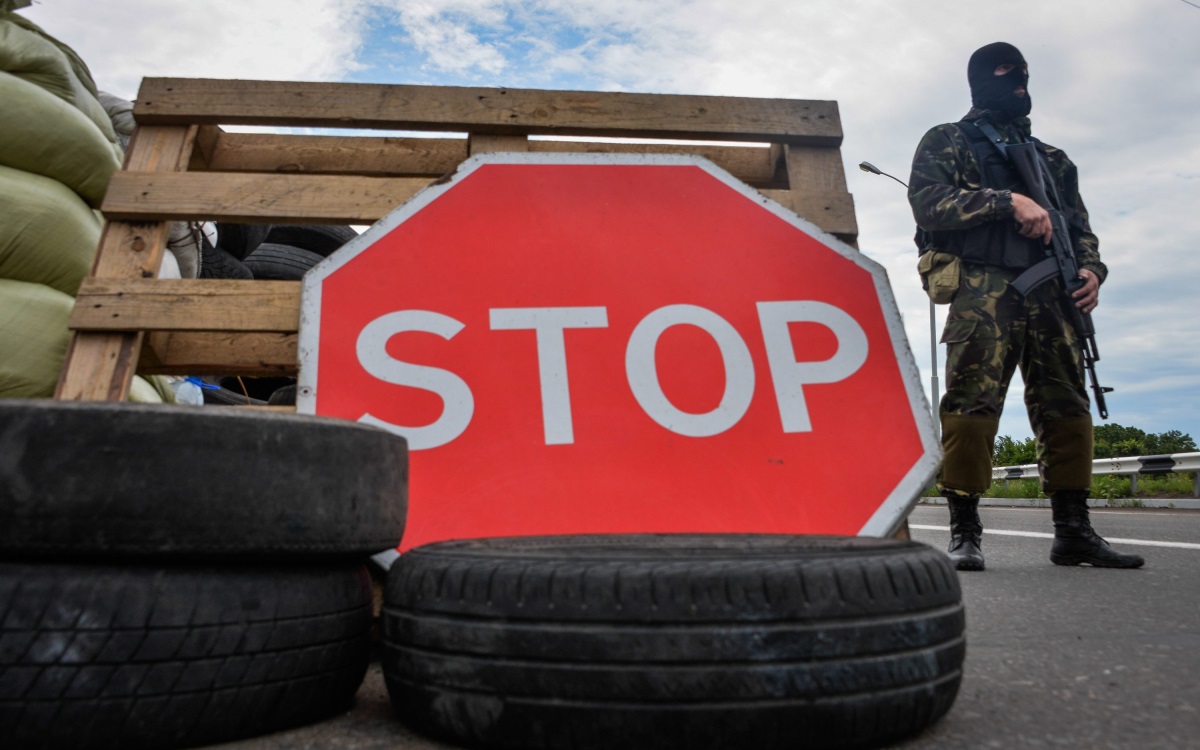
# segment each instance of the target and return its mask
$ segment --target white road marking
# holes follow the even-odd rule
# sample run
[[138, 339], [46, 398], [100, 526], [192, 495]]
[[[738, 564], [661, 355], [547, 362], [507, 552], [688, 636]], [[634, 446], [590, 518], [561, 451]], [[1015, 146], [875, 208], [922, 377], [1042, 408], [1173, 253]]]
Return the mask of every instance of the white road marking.
[[[1112, 538], [1105, 538], [1111, 543], [1120, 544], [1163, 547], [1200, 550], [1200, 544], [1177, 542], [1170, 542], [1151, 540]], [[1007, 530], [984, 529], [984, 535], [998, 535], [1049, 539], [1053, 539], [1054, 534], [1042, 532], [1031, 532]], [[949, 532], [950, 528], [946, 526], [909, 524], [909, 529], [916, 529]]]

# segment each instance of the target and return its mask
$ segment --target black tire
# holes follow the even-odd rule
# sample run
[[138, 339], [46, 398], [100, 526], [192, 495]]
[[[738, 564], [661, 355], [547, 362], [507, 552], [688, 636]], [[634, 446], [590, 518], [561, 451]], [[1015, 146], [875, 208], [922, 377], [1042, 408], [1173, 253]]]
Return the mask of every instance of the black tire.
[[217, 385], [220, 390], [214, 390], [214, 394], [220, 394], [220, 402], [239, 406], [267, 406], [273, 393], [285, 385], [294, 385], [297, 379], [285, 377], [251, 377], [217, 376], [205, 378], [206, 382]]
[[309, 723], [347, 708], [363, 679], [370, 657], [371, 591], [369, 576], [363, 565], [212, 568], [0, 563], [0, 746], [10, 750], [29, 748], [169, 748], [211, 744]]
[[248, 392], [243, 392], [241, 387], [234, 378], [233, 382], [238, 387], [227, 387], [222, 383], [228, 383], [228, 378], [207, 376], [201, 379], [208, 387], [202, 387], [202, 396], [206, 405], [224, 406], [266, 406], [267, 402], [249, 395]]
[[52, 559], [123, 555], [251, 559], [372, 554], [396, 546], [403, 532], [407, 503], [407, 449], [404, 439], [383, 430], [336, 419], [244, 409], [0, 399], [0, 556]]
[[205, 237], [201, 244], [201, 260], [199, 274], [199, 278], [222, 279], [253, 279], [253, 273], [236, 257], [220, 247], [213, 247]]
[[285, 385], [279, 388], [272, 393], [268, 400], [268, 404], [274, 406], [296, 406], [297, 394], [298, 385], [293, 383], [289, 385]]
[[267, 224], [244, 224], [221, 222], [217, 222], [217, 245], [239, 260], [243, 260], [260, 245], [264, 242], [272, 230], [272, 226]]
[[273, 227], [265, 240], [266, 242], [296, 247], [316, 253], [323, 257], [328, 256], [359, 235], [352, 227], [339, 225], [278, 225]]
[[301, 280], [306, 272], [323, 260], [323, 256], [307, 250], [280, 244], [264, 243], [245, 259], [245, 264], [256, 279], [279, 280]]
[[763, 536], [682, 535], [520, 538], [446, 542], [414, 549], [400, 556], [390, 571], [385, 592], [383, 669], [398, 716], [418, 729], [453, 742], [505, 748], [831, 748], [873, 746], [919, 732], [950, 710], [962, 677], [964, 617], [957, 575], [944, 554], [922, 544], [889, 539]]

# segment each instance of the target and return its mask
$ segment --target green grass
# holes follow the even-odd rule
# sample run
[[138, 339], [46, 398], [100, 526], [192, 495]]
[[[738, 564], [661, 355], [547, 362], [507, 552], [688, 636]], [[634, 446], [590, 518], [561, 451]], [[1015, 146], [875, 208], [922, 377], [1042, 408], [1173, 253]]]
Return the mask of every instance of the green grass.
[[[1130, 492], [1131, 481], [1129, 476], [1106, 475], [1093, 477], [1091, 497], [1113, 501], [1120, 499], [1129, 499], [1128, 507], [1140, 507], [1136, 498], [1193, 498], [1193, 481], [1191, 473], [1172, 473], [1156, 475], [1139, 475], [1137, 479], [1137, 493]], [[1045, 498], [1037, 478], [1030, 479], [996, 480], [983, 497], [1013, 499]], [[932, 486], [924, 494], [927, 498], [939, 495]]]

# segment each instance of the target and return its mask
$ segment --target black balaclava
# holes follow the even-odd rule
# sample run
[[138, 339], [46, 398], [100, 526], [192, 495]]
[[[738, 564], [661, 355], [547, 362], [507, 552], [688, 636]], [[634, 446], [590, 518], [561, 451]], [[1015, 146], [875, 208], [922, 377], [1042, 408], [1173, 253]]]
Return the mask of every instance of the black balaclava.
[[[968, 63], [968, 76], [974, 108], [988, 110], [1007, 120], [1028, 115], [1031, 110], [1031, 101], [1027, 87], [1029, 77], [1025, 69], [1026, 62], [1018, 49], [1010, 44], [999, 42], [984, 46], [973, 53]], [[995, 68], [1003, 64], [1014, 64], [1013, 70], [1001, 76], [994, 75]], [[1026, 87], [1026, 95], [1018, 98], [1013, 92], [1020, 87]]]

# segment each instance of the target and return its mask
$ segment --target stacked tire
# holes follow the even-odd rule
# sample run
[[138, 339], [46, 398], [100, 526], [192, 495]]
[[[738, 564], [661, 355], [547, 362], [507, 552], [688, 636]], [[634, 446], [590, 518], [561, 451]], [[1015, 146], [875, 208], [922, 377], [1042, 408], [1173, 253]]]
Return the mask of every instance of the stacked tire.
[[396, 546], [403, 532], [407, 501], [407, 454], [404, 440], [384, 431], [338, 420], [241, 410], [16, 400], [0, 402], [0, 748], [187, 748], [253, 736], [318, 720], [349, 707], [368, 667], [373, 612], [371, 583], [364, 563], [368, 556]]
[[[201, 278], [218, 278], [299, 281], [305, 273], [358, 235], [352, 227], [341, 225], [273, 225], [228, 223], [218, 222], [215, 244], [206, 239], [202, 245]], [[295, 379], [274, 377], [240, 378], [229, 376], [208, 377], [203, 392], [205, 403], [212, 405], [253, 405], [295, 405]]]
[[383, 614], [383, 669], [395, 710], [406, 723], [437, 738], [472, 746], [503, 748], [843, 748], [876, 747], [919, 732], [948, 712], [958, 692], [965, 650], [963, 609], [957, 575], [943, 554], [923, 544], [892, 539], [733, 535], [630, 535], [486, 539], [433, 544], [403, 553], [388, 573]]
[[341, 225], [280, 225], [244, 224], [216, 222], [217, 235], [215, 243], [207, 240], [203, 245], [201, 278], [216, 278], [279, 280], [301, 280], [306, 272], [358, 235], [352, 227]]

